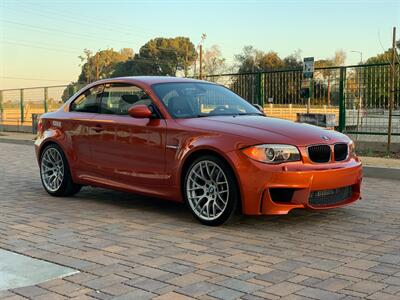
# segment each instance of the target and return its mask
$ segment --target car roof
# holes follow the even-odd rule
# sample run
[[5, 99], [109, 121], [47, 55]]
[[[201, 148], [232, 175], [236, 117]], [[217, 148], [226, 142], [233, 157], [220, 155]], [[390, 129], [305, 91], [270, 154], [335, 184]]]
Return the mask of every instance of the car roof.
[[121, 81], [127, 82], [131, 81], [133, 83], [137, 83], [139, 82], [149, 86], [153, 84], [164, 83], [185, 82], [210, 83], [209, 82], [201, 80], [190, 78], [177, 77], [167, 76], [129, 76], [127, 77], [119, 77], [102, 80], [101, 79], [102, 83], [109, 83]]

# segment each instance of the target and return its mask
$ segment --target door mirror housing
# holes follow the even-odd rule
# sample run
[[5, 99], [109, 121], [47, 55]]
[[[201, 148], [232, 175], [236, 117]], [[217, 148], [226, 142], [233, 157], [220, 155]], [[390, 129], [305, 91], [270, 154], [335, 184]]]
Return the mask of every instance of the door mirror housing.
[[129, 108], [128, 113], [131, 117], [136, 118], [151, 118], [153, 114], [152, 113], [150, 109], [145, 105], [143, 104], [139, 104], [141, 105], [136, 105]]
[[258, 104], [253, 104], [254, 107], [264, 114], [265, 114], [262, 106]]

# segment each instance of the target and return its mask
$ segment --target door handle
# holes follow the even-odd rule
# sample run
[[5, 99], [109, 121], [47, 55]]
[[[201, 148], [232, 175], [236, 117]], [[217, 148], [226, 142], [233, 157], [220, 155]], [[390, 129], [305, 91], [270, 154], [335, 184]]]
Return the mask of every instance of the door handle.
[[99, 133], [105, 130], [104, 129], [101, 125], [97, 124], [99, 125], [97, 125], [91, 128], [96, 132]]

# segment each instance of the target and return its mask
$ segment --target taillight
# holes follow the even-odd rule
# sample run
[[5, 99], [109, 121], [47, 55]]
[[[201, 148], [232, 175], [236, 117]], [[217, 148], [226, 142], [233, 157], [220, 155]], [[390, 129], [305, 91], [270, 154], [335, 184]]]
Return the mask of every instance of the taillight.
[[38, 133], [42, 133], [43, 131], [43, 123], [42, 119], [40, 119], [38, 120], [37, 131]]

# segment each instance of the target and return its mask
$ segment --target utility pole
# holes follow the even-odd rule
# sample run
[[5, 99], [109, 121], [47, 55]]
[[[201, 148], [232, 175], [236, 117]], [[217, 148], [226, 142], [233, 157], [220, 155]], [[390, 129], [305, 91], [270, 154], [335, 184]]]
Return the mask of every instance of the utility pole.
[[95, 54], [95, 65], [96, 77], [96, 81], [99, 80], [99, 57], [98, 59], [99, 52]]
[[195, 55], [194, 66], [194, 74], [193, 72], [194, 77], [196, 77], [197, 71], [197, 53], [195, 54], [196, 56]]
[[203, 53], [202, 48], [205, 38], [206, 40], [206, 35], [204, 32], [201, 36], [201, 40], [199, 44], [199, 52], [200, 50], [199, 59], [200, 59], [199, 64], [199, 79], [203, 79], [203, 60], [202, 55]]
[[186, 44], [185, 53], [185, 61], [184, 72], [184, 76], [187, 77], [188, 75], [188, 44]]
[[200, 52], [200, 56], [198, 57], [200, 57], [199, 66], [200, 70], [199, 75], [200, 73], [199, 77], [201, 81], [203, 78], [203, 73], [202, 58], [202, 44], [200, 44], [199, 48]]
[[396, 72], [396, 55], [397, 57], [396, 48], [396, 27], [393, 27], [393, 31], [392, 50], [391, 71], [390, 91], [389, 108], [388, 132], [387, 151], [388, 156], [390, 154], [391, 144], [392, 122], [392, 115], [393, 107], [395, 96], [395, 86], [396, 80], [395, 82]]

